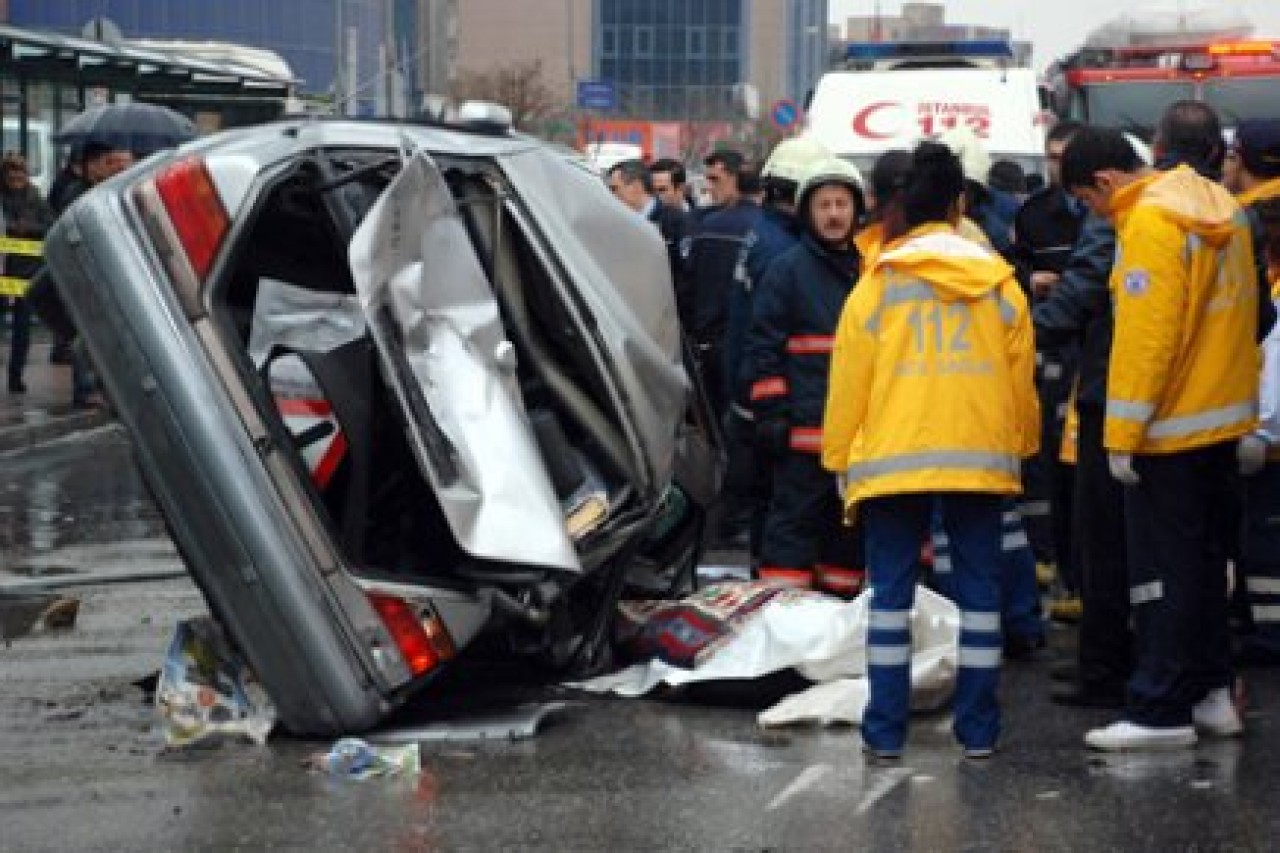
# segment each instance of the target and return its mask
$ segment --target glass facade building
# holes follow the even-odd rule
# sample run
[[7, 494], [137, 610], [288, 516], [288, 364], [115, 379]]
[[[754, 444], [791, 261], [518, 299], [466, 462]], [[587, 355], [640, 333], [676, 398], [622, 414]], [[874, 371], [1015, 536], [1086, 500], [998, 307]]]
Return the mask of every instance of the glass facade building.
[[[412, 57], [417, 34], [402, 31], [416, 20], [416, 0], [9, 0], [9, 23], [22, 27], [49, 29], [68, 34], [80, 34], [88, 22], [105, 17], [119, 27], [125, 38], [181, 39], [222, 41], [269, 49], [281, 55], [301, 82], [303, 93], [322, 94], [333, 91], [338, 52], [338, 26], [347, 33], [342, 41], [348, 54], [345, 64], [351, 81], [344, 81], [344, 89], [357, 92], [361, 112], [371, 112], [379, 86], [381, 43], [393, 44], [400, 56]], [[389, 25], [395, 30], [393, 38], [384, 38]], [[409, 68], [408, 80], [416, 79]]]
[[600, 79], [612, 81], [617, 89], [621, 113], [667, 120], [717, 120], [731, 116], [733, 86], [748, 80], [749, 57], [750, 2], [746, 0], [597, 0], [594, 18], [593, 62]]

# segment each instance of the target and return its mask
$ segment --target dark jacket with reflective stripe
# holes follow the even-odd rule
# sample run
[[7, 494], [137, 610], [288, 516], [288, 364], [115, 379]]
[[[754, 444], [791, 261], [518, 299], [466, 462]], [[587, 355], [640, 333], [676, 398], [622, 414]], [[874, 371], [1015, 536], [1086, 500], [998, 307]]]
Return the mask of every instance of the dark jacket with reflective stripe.
[[[39, 240], [46, 234], [54, 219], [53, 212], [36, 187], [29, 183], [22, 191], [15, 191], [7, 188], [0, 190], [0, 206], [3, 212], [4, 235], [20, 239]], [[13, 253], [6, 256], [5, 273], [12, 277], [30, 280], [43, 263], [40, 257]]]
[[701, 220], [691, 240], [685, 262], [690, 281], [689, 295], [679, 307], [685, 331], [695, 343], [718, 343], [725, 333], [728, 320], [730, 292], [748, 235], [753, 231], [760, 215], [760, 207], [754, 203], [743, 201], [709, 214]]
[[746, 354], [748, 337], [752, 321], [754, 295], [763, 281], [772, 262], [797, 245], [800, 239], [797, 225], [793, 216], [771, 207], [765, 207], [747, 241], [744, 261], [740, 263], [730, 294], [728, 324], [725, 341], [726, 376], [730, 377], [732, 398], [735, 402], [749, 406], [750, 390], [752, 379], [751, 363]]
[[807, 233], [798, 244], [773, 261], [754, 294], [751, 329], [746, 343], [751, 377], [752, 405], [759, 419], [777, 416], [786, 416], [794, 427], [820, 427], [826, 400], [831, 349], [834, 335], [846, 299], [858, 277], [861, 260], [854, 249], [838, 252], [825, 248]]

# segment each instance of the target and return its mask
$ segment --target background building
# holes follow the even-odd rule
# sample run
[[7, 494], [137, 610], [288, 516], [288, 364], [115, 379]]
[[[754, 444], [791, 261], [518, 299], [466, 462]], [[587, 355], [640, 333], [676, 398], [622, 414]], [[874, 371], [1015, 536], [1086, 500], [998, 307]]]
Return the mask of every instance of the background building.
[[[942, 3], [902, 3], [900, 15], [884, 15], [878, 14], [848, 17], [845, 38], [849, 41], [930, 41], [988, 40], [1013, 41], [1010, 29], [989, 26], [949, 23], [945, 20], [945, 8]], [[1031, 61], [1031, 45], [1025, 42], [1014, 42], [1015, 61], [1024, 65]]]
[[568, 108], [576, 97], [572, 79], [608, 81], [616, 88], [618, 107], [607, 112], [616, 118], [679, 121], [723, 120], [736, 117], [734, 95], [746, 84], [753, 86], [763, 110], [783, 96], [802, 100], [826, 66], [828, 0], [419, 0], [421, 31], [420, 87], [427, 92], [451, 94], [460, 78], [540, 61], [542, 79]]
[[[105, 18], [119, 28], [124, 37], [223, 41], [270, 49], [284, 56], [305, 94], [324, 95], [336, 91], [354, 93], [354, 112], [373, 113], [389, 97], [384, 69], [392, 64], [402, 67], [408, 81], [419, 78], [412, 64], [416, 56], [417, 0], [0, 0], [0, 12], [8, 23], [23, 27], [48, 29], [67, 34], [81, 34], [92, 20]], [[340, 74], [335, 74], [340, 43], [345, 55]], [[416, 92], [402, 96], [410, 102], [416, 101]]]

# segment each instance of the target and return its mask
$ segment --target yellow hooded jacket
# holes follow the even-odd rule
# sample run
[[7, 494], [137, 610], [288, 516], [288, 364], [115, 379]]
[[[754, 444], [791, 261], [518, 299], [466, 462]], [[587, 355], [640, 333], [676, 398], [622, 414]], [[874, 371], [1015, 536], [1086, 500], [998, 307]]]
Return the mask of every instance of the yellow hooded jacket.
[[1117, 227], [1118, 251], [1110, 283], [1115, 313], [1115, 334], [1109, 366], [1104, 446], [1114, 452], [1152, 454], [1177, 452], [1237, 438], [1249, 432], [1256, 422], [1258, 354], [1255, 342], [1258, 292], [1251, 237], [1244, 211], [1225, 189], [1184, 166], [1142, 178], [1118, 190], [1110, 203]]
[[846, 303], [836, 333], [824, 423], [823, 465], [846, 476], [846, 506], [851, 511], [860, 500], [894, 494], [956, 491], [1014, 494], [1020, 492], [1019, 461], [1037, 451], [1040, 421], [1034, 383], [1034, 343], [1026, 300], [1008, 263], [945, 225], [930, 223], [888, 244], [859, 281]]

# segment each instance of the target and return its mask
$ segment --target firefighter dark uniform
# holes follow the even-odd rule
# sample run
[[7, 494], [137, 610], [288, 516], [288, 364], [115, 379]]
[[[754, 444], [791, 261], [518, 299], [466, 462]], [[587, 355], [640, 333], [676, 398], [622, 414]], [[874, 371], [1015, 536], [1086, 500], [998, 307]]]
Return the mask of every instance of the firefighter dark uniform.
[[688, 287], [685, 299], [677, 301], [683, 327], [691, 343], [704, 385], [717, 417], [723, 418], [729, 404], [729, 382], [724, 372], [724, 349], [729, 317], [730, 297], [748, 236], [752, 233], [760, 214], [760, 207], [749, 201], [741, 201], [706, 215], [699, 223], [689, 243], [686, 264]]
[[[773, 490], [761, 545], [759, 576], [803, 587], [815, 586], [840, 595], [854, 595], [862, 586], [862, 566], [855, 530], [843, 524], [836, 481], [820, 464], [823, 413], [833, 336], [843, 305], [859, 274], [859, 256], [851, 241], [846, 249], [836, 249], [822, 243], [806, 224], [804, 232], [799, 244], [773, 261], [755, 293], [747, 349], [752, 371], [751, 402], [756, 418], [757, 445], [772, 445], [775, 453]], [[860, 176], [847, 163], [842, 174], [829, 162], [830, 173], [807, 181], [801, 191], [798, 219], [805, 224], [807, 204], [818, 187], [834, 182], [850, 185], [861, 204]]]

